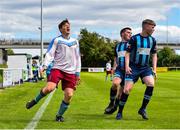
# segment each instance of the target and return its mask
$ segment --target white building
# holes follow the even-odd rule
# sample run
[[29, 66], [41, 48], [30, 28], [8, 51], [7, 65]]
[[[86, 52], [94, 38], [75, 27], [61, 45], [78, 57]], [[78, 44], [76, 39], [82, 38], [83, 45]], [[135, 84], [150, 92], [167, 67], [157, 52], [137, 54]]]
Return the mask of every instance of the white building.
[[24, 74], [25, 72], [24, 77], [25, 75], [24, 80], [28, 80], [27, 79], [32, 77], [32, 71], [31, 73], [32, 63], [32, 56], [29, 54], [15, 54], [11, 55], [8, 55], [8, 59], [7, 64], [8, 68], [19, 69], [23, 69], [25, 71]]

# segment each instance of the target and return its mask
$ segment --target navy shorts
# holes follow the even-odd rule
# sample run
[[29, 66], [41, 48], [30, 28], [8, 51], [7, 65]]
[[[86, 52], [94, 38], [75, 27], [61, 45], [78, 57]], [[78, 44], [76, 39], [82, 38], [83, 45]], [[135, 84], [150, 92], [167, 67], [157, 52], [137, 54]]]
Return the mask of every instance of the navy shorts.
[[153, 76], [153, 74], [152, 69], [148, 66], [140, 66], [130, 65], [130, 67], [132, 70], [132, 74], [126, 74], [125, 79], [125, 81], [133, 81], [134, 83], [138, 81], [139, 77], [141, 78], [143, 84], [143, 80], [142, 79], [147, 76]]
[[116, 68], [114, 75], [114, 77], [118, 77], [122, 79], [120, 80], [122, 80], [120, 84], [122, 88], [123, 86], [124, 88], [125, 78], [125, 71], [120, 69]]

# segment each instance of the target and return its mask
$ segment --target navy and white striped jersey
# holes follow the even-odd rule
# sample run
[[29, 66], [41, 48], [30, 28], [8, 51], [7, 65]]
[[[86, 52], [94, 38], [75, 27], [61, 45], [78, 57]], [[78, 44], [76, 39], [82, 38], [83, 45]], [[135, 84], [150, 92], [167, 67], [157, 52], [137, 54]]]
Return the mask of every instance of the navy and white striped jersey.
[[52, 68], [56, 69], [60, 69], [60, 70], [70, 74], [79, 74], [81, 69], [81, 58], [80, 54], [79, 45], [78, 41], [75, 39], [70, 37], [69, 39], [65, 39], [61, 36], [54, 38], [49, 45], [45, 58], [44, 63], [44, 64], [47, 68], [52, 61], [53, 61], [53, 65]]
[[130, 64], [134, 64], [140, 66], [148, 66], [149, 64], [150, 53], [151, 54], [155, 54], [157, 52], [156, 41], [152, 36], [144, 37], [139, 34], [135, 34], [137, 35], [132, 36], [129, 42], [128, 43], [127, 52], [130, 52]]
[[116, 58], [117, 69], [118, 68], [122, 70], [126, 69], [125, 68], [125, 55], [127, 47], [127, 42], [122, 42], [118, 43], [115, 47], [114, 54]]

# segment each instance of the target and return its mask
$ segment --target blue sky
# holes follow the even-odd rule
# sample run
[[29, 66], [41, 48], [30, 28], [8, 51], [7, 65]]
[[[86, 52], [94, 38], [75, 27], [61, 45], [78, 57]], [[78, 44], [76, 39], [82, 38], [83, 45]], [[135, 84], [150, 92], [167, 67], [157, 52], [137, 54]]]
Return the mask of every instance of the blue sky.
[[171, 25], [179, 26], [180, 28], [180, 7], [178, 8], [173, 8], [167, 13], [168, 19], [168, 24]]
[[[153, 35], [157, 40], [159, 42], [166, 42], [167, 30], [169, 42], [180, 43], [180, 4], [179, 0], [147, 0], [149, 1], [141, 0], [128, 0], [124, 1], [120, 0], [61, 0], [43, 0], [43, 6], [44, 4], [43, 13], [43, 40], [50, 41], [54, 37], [55, 37], [59, 34], [57, 26], [60, 21], [66, 18], [70, 20], [72, 28], [71, 32], [73, 37], [77, 37], [79, 33], [81, 28], [86, 28], [92, 32], [97, 32], [100, 34], [110, 38], [120, 40], [119, 35], [119, 30], [126, 26], [130, 26], [133, 30], [133, 35], [141, 31], [141, 23], [143, 19], [149, 18], [154, 20], [157, 24], [155, 33]], [[40, 31], [38, 28], [40, 25], [40, 0], [33, 0], [29, 1], [21, 0], [12, 0], [14, 1], [0, 0], [0, 39], [36, 39], [36, 40], [40, 39]], [[167, 28], [167, 20], [168, 22], [168, 31]]]

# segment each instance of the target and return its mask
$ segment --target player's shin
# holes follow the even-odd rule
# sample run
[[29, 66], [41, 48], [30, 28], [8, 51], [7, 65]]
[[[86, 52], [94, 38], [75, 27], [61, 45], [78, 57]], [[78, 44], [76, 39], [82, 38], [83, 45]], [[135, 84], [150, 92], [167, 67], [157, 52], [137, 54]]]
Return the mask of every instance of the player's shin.
[[39, 94], [36, 96], [34, 100], [35, 100], [37, 104], [39, 101], [40, 100], [47, 95], [45, 94], [44, 94], [42, 90], [41, 90]]
[[119, 109], [118, 113], [122, 113], [124, 107], [129, 95], [123, 92], [120, 99], [119, 104]]
[[62, 102], [60, 106], [59, 110], [57, 114], [57, 116], [62, 116], [68, 108], [69, 107], [69, 103], [67, 103], [63, 101]]
[[152, 86], [147, 86], [145, 91], [143, 100], [142, 105], [140, 109], [146, 109], [146, 107], [150, 100], [153, 93], [153, 92], [154, 87]]
[[117, 90], [117, 89], [114, 90], [111, 86], [110, 93], [110, 104], [114, 104], [115, 98], [116, 98]]

